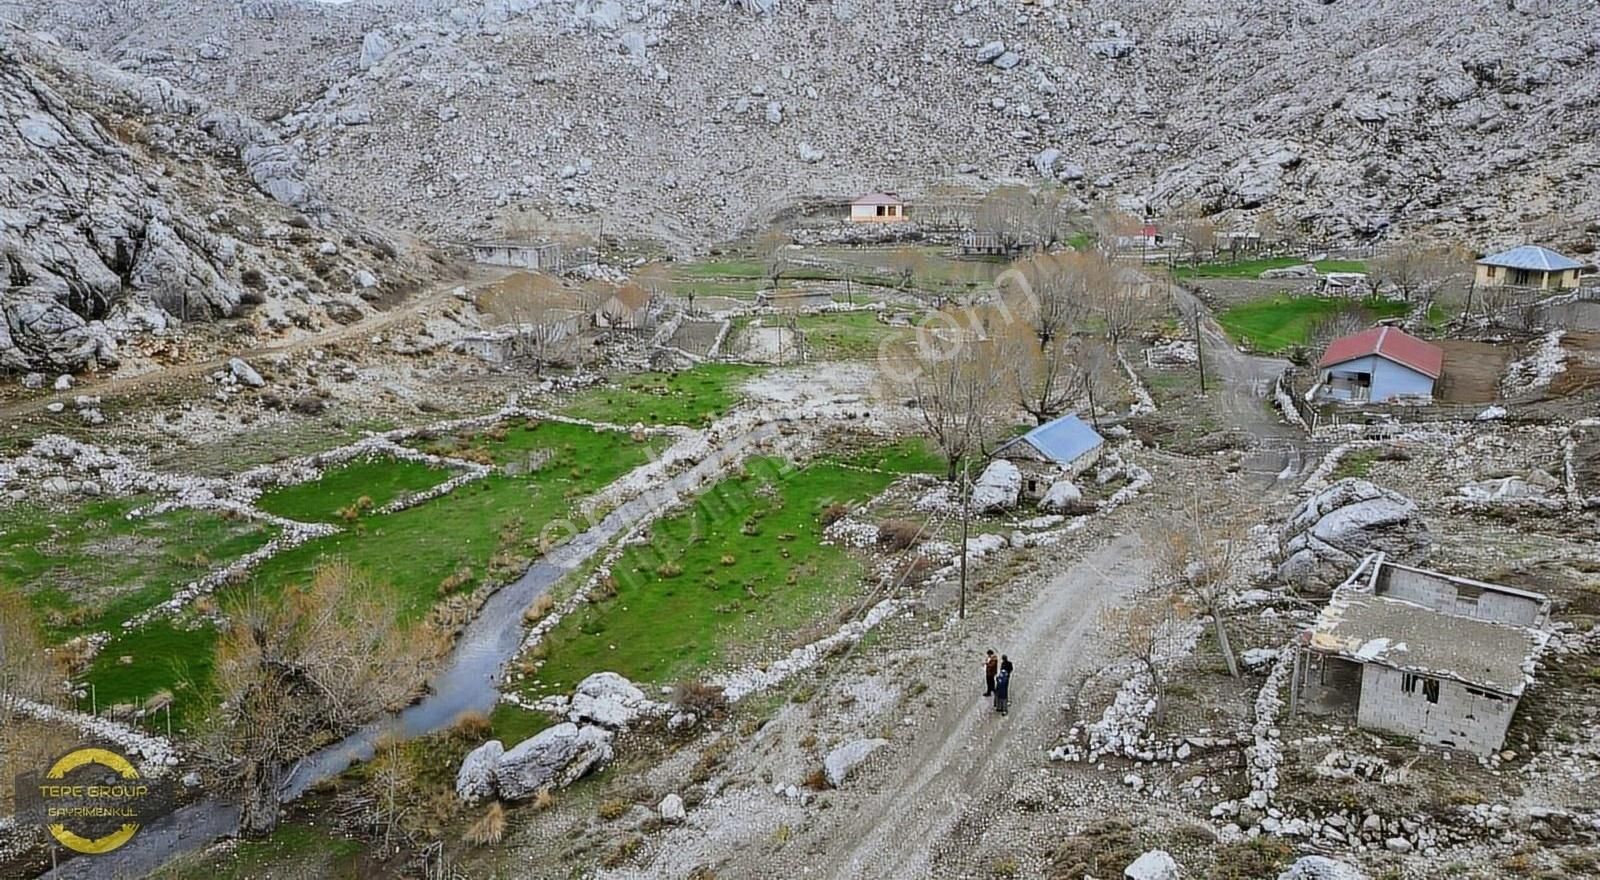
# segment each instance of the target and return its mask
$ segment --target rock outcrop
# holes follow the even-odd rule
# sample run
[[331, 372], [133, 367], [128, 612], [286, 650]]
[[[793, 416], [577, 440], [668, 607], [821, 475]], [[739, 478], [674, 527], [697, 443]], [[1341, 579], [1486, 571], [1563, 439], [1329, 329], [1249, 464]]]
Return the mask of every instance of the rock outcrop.
[[1423, 561], [1431, 543], [1429, 532], [1419, 517], [1416, 504], [1405, 496], [1360, 479], [1346, 478], [1331, 485], [1304, 501], [1291, 517], [1281, 538], [1284, 556], [1277, 573], [1282, 580], [1306, 588], [1326, 590], [1340, 583], [1367, 553], [1382, 551], [1395, 561], [1406, 563]]
[[997, 460], [990, 463], [975, 482], [972, 494], [972, 507], [981, 512], [991, 512], [1010, 509], [1017, 505], [1022, 481], [1021, 473], [1015, 464], [1004, 460]]
[[643, 692], [626, 678], [614, 672], [599, 672], [586, 677], [577, 687], [568, 707], [568, 718], [575, 723], [590, 723], [614, 730], [625, 730], [643, 715], [660, 715], [671, 709], [669, 705], [649, 700]]
[[1171, 855], [1163, 850], [1152, 850], [1141, 855], [1124, 869], [1124, 877], [1128, 880], [1179, 880], [1180, 874], [1178, 865]]
[[1277, 880], [1368, 880], [1368, 875], [1361, 870], [1345, 862], [1322, 856], [1313, 856], [1300, 857], [1287, 869], [1278, 876]]

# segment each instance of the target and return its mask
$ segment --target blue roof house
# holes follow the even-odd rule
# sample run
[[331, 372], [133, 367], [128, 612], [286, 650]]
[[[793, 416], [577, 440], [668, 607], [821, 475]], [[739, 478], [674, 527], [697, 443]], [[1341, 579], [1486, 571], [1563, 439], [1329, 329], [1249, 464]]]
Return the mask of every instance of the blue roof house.
[[1553, 290], [1572, 289], [1580, 286], [1579, 276], [1584, 264], [1549, 249], [1533, 245], [1525, 245], [1485, 257], [1477, 262], [1476, 285], [1480, 287], [1514, 286]]
[[1031, 430], [1003, 444], [995, 450], [994, 458], [1007, 460], [1017, 465], [1023, 476], [1022, 493], [1036, 500], [1044, 496], [1051, 484], [1062, 478], [1063, 471], [1067, 476], [1075, 476], [1097, 463], [1103, 451], [1105, 440], [1095, 430], [1075, 415], [1068, 414]]

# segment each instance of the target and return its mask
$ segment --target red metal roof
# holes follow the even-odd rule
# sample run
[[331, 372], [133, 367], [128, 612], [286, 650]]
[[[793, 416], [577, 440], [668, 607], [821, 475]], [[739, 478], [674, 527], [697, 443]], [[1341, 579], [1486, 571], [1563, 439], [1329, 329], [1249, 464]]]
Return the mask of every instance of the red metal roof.
[[1339, 338], [1330, 343], [1319, 364], [1319, 368], [1334, 365], [1365, 356], [1376, 355], [1409, 368], [1436, 380], [1442, 372], [1443, 352], [1441, 348], [1409, 335], [1396, 328], [1381, 325], [1353, 335]]

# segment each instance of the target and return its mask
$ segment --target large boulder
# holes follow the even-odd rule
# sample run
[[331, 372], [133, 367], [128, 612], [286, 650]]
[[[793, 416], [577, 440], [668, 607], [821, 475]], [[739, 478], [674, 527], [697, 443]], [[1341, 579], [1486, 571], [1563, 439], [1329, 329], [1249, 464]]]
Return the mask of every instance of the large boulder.
[[588, 676], [577, 687], [570, 704], [568, 714], [570, 720], [578, 723], [587, 722], [615, 730], [626, 729], [642, 715], [656, 713], [664, 706], [647, 698], [644, 692], [623, 676], [614, 672], [600, 672]]
[[1045, 510], [1058, 512], [1072, 509], [1083, 502], [1082, 491], [1071, 480], [1062, 480], [1052, 484], [1039, 502], [1039, 507]]
[[887, 740], [879, 738], [856, 740], [842, 745], [829, 752], [824, 761], [824, 768], [828, 782], [835, 788], [842, 786], [851, 773], [875, 751], [888, 744]]
[[596, 726], [562, 723], [543, 731], [501, 755], [496, 764], [494, 775], [499, 798], [512, 801], [525, 799], [533, 796], [542, 789], [564, 787], [608, 763], [614, 756], [611, 731]]
[[494, 797], [497, 789], [495, 776], [498, 763], [504, 752], [503, 744], [498, 740], [490, 740], [469, 753], [459, 769], [456, 784], [456, 794], [466, 803], [471, 805]]
[[1009, 509], [1016, 506], [1022, 482], [1021, 472], [1013, 463], [1003, 460], [996, 460], [988, 465], [977, 480], [972, 493], [972, 506], [981, 512], [990, 512]]
[[1278, 876], [1278, 880], [1368, 880], [1368, 875], [1361, 870], [1347, 863], [1326, 857], [1313, 855], [1300, 858]]
[[1282, 581], [1302, 587], [1328, 589], [1342, 582], [1359, 561], [1371, 552], [1382, 552], [1399, 563], [1422, 562], [1432, 541], [1428, 529], [1418, 516], [1417, 505], [1404, 496], [1364, 480], [1349, 478], [1338, 481], [1304, 501], [1292, 516], [1282, 537], [1284, 558], [1277, 571]]
[[1284, 267], [1267, 269], [1260, 273], [1258, 277], [1265, 280], [1304, 279], [1317, 278], [1317, 270], [1314, 264], [1306, 263]]
[[1130, 880], [1178, 880], [1180, 875], [1178, 866], [1172, 856], [1163, 850], [1152, 850], [1141, 855], [1124, 870], [1124, 877]]

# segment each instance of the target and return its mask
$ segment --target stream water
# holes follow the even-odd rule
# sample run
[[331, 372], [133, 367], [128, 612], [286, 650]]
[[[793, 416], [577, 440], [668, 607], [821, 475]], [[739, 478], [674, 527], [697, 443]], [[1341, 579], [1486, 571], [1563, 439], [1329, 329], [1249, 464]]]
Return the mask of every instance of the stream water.
[[[355, 764], [372, 758], [377, 741], [386, 735], [408, 740], [449, 728], [466, 711], [490, 712], [496, 705], [505, 664], [517, 655], [523, 639], [523, 612], [534, 600], [628, 529], [707, 484], [749, 448], [778, 433], [777, 424], [767, 423], [730, 441], [686, 471], [620, 505], [599, 522], [545, 555], [519, 578], [490, 597], [458, 639], [443, 669], [431, 681], [428, 695], [396, 714], [371, 723], [344, 739], [297, 762], [280, 788], [282, 802], [290, 802], [321, 781], [333, 778]], [[47, 878], [138, 878], [152, 872], [176, 856], [203, 848], [214, 840], [238, 833], [238, 807], [220, 798], [207, 798], [165, 816], [122, 848], [106, 856], [74, 859], [41, 876]]]

